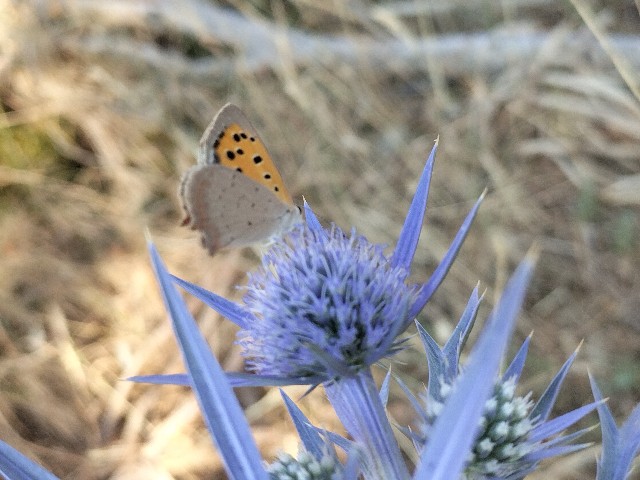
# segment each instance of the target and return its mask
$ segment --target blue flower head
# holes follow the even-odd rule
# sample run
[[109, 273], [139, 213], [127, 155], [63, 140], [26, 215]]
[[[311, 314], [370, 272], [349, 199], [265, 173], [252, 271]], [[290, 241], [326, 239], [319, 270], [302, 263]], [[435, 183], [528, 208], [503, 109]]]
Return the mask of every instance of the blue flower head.
[[241, 342], [250, 368], [260, 374], [293, 377], [320, 375], [325, 378], [336, 378], [366, 368], [381, 358], [398, 350], [401, 342], [392, 343], [398, 333], [398, 326], [408, 323], [411, 307], [417, 299], [418, 285], [407, 285], [408, 270], [403, 266], [394, 266], [383, 251], [383, 246], [372, 244], [353, 231], [348, 235], [335, 225], [328, 230], [316, 230], [301, 224], [285, 241], [277, 244], [263, 257], [262, 267], [250, 276], [244, 303], [254, 318], [241, 333]]

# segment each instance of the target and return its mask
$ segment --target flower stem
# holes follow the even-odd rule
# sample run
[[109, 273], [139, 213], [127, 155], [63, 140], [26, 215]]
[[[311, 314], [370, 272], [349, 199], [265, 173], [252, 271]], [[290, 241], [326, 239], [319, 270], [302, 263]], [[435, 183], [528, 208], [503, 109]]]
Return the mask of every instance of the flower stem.
[[389, 479], [409, 479], [410, 476], [382, 404], [374, 381], [369, 370], [352, 377], [344, 377], [329, 384], [325, 384], [325, 391], [338, 416], [349, 433], [362, 449], [363, 460], [363, 474], [368, 480]]

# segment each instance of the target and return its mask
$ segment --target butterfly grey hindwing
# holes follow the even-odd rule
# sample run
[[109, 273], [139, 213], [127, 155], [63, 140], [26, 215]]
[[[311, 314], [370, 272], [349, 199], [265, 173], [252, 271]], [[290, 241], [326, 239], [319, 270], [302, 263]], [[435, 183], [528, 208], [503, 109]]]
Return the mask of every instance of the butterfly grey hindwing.
[[195, 165], [187, 171], [183, 178], [180, 189], [186, 214], [183, 224], [201, 232], [203, 245], [212, 255], [222, 247], [239, 247], [261, 242], [284, 234], [302, 220], [298, 207], [283, 203], [267, 188], [255, 182], [241, 173], [221, 165]]

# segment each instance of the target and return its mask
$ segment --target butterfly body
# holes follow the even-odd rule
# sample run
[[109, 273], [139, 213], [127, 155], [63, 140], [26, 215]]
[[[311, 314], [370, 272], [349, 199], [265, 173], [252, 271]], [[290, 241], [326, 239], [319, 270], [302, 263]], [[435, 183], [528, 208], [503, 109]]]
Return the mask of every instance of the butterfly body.
[[238, 247], [263, 242], [269, 242], [285, 234], [302, 220], [300, 210], [293, 202], [266, 148], [253, 127], [238, 107], [227, 103], [220, 111], [205, 131], [200, 142], [198, 164], [187, 171], [181, 181], [180, 194], [186, 214], [183, 224], [201, 232], [203, 244], [211, 254], [224, 247]]

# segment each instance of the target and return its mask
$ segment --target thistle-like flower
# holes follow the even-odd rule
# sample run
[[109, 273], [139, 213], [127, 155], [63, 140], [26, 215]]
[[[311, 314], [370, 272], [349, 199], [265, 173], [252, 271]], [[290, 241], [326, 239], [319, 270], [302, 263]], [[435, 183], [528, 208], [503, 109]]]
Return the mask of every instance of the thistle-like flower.
[[[582, 430], [565, 436], [559, 434], [599, 406], [599, 401], [574, 410], [551, 421], [547, 420], [560, 388], [576, 355], [577, 351], [567, 360], [540, 399], [535, 405], [530, 395], [516, 396], [517, 381], [522, 371], [531, 337], [525, 341], [511, 364], [503, 375], [494, 382], [491, 394], [483, 404], [473, 444], [467, 458], [463, 476], [464, 480], [518, 479], [533, 471], [542, 459], [564, 454], [584, 448], [588, 445], [570, 443], [589, 429]], [[458, 379], [464, 370], [459, 363], [461, 351], [473, 325], [480, 299], [475, 289], [462, 317], [450, 339], [442, 349], [436, 343], [430, 335], [418, 324], [418, 330], [427, 354], [430, 375], [426, 390], [421, 401], [413, 399], [421, 418], [420, 434], [409, 434], [418, 446], [423, 445], [430, 440], [432, 429], [449, 397], [456, 391]]]
[[247, 309], [254, 318], [241, 333], [241, 341], [249, 368], [259, 374], [272, 375], [286, 378], [319, 376], [324, 379], [331, 380], [353, 375], [398, 350], [402, 342], [394, 342], [400, 326], [406, 324], [411, 307], [416, 301], [418, 286], [405, 284], [409, 272], [403, 267], [392, 265], [380, 245], [373, 245], [353, 231], [349, 237], [335, 225], [329, 230], [315, 230], [303, 225], [298, 228], [283, 242], [275, 246], [263, 257], [262, 268], [250, 276], [244, 301]]
[[307, 384], [313, 386], [323, 384], [335, 411], [352, 437], [363, 445], [363, 471], [370, 478], [409, 478], [409, 474], [377, 393], [370, 369], [375, 362], [398, 351], [403, 343], [398, 338], [422, 309], [445, 277], [477, 213], [483, 194], [469, 213], [445, 257], [428, 282], [422, 285], [406, 285], [424, 217], [429, 185], [437, 146], [436, 142], [425, 167], [393, 255], [385, 256], [382, 246], [372, 244], [354, 232], [348, 236], [335, 226], [328, 230], [321, 226], [310, 207], [305, 203], [306, 222], [264, 256], [261, 270], [251, 276], [243, 305], [237, 305], [176, 277], [176, 282], [240, 326], [240, 341], [250, 367], [257, 374], [252, 378], [243, 376], [243, 384], [266, 385]]

